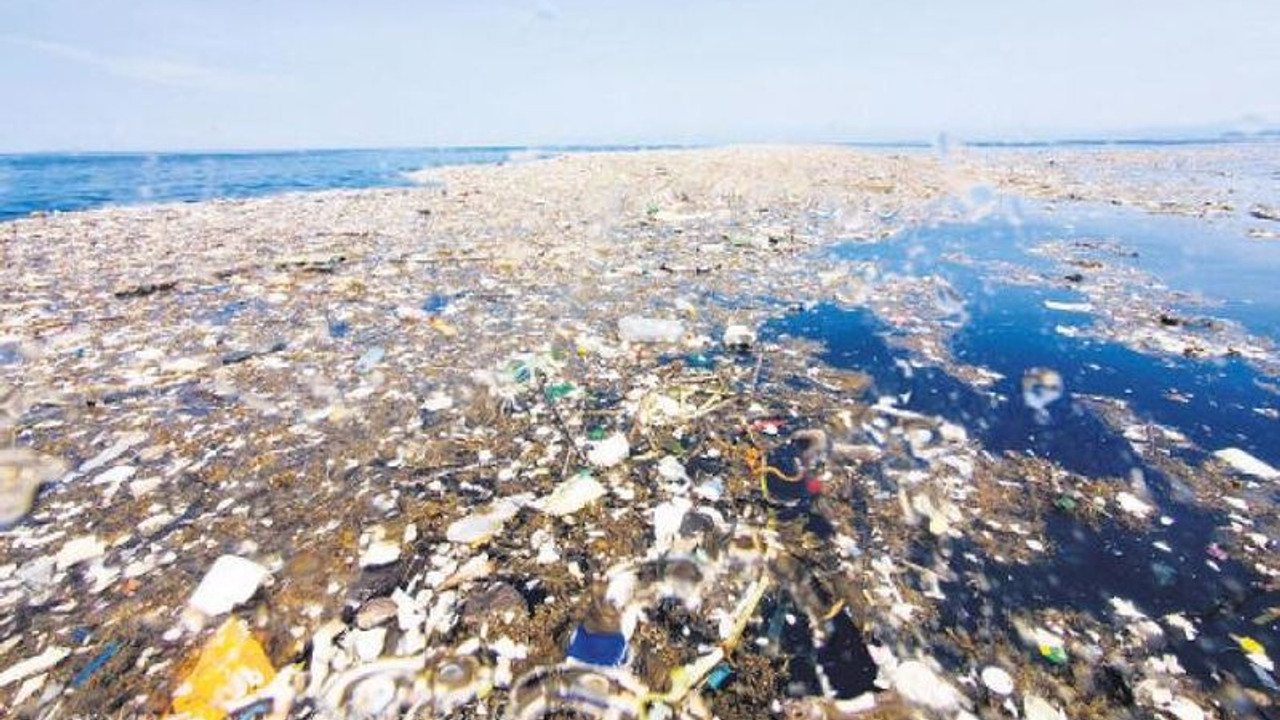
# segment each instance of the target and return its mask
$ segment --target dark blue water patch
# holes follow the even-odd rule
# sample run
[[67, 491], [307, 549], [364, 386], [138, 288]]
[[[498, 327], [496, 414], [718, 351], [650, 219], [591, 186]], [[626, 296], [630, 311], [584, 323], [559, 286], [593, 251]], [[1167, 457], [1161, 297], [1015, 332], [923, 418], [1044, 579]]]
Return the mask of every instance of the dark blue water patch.
[[1087, 475], [1126, 476], [1137, 460], [1126, 442], [1091, 414], [1082, 411], [1065, 397], [1050, 407], [1051, 423], [1041, 423], [1033, 410], [1022, 403], [1021, 388], [1012, 386], [1021, 381], [1021, 368], [1014, 379], [1007, 378], [991, 392], [979, 392], [937, 367], [911, 367], [907, 353], [890, 347], [884, 337], [888, 332], [868, 310], [847, 310], [824, 304], [766, 323], [762, 336], [778, 341], [783, 334], [823, 341], [825, 348], [818, 358], [832, 366], [862, 371], [872, 376], [874, 393], [881, 396], [895, 396], [906, 409], [945, 417], [968, 428], [993, 452], [1011, 450], [1030, 453], [1053, 460], [1069, 470]]
[[960, 268], [950, 257], [961, 255], [980, 261], [1005, 261], [1048, 272], [1052, 266], [1049, 261], [1026, 253], [1038, 242], [1048, 238], [1061, 237], [1063, 230], [1055, 223], [1034, 217], [1027, 219], [1025, 204], [1016, 198], [999, 198], [998, 202], [1001, 210], [977, 219], [908, 226], [890, 238], [874, 241], [850, 241], [837, 244], [830, 251], [833, 256], [844, 260], [873, 261], [882, 272], [919, 275]]
[[[947, 250], [960, 250], [989, 259], [1010, 259], [1022, 252], [1020, 245], [1036, 235], [1030, 224], [1012, 225], [996, 217], [971, 226], [951, 224], [908, 233], [882, 244], [844, 244], [834, 249], [841, 257], [874, 260], [886, 271], [910, 274], [933, 274], [948, 280], [963, 300], [968, 320], [951, 345], [958, 360], [994, 370], [1006, 376], [993, 390], [1017, 399], [1023, 373], [1031, 367], [1048, 367], [1060, 372], [1065, 380], [1068, 392], [1124, 398], [1140, 416], [1174, 427], [1208, 450], [1235, 445], [1269, 462], [1280, 462], [1280, 425], [1255, 409], [1276, 409], [1278, 397], [1262, 388], [1277, 381], [1251, 368], [1242, 359], [1208, 360], [1142, 355], [1116, 343], [1063, 335], [1056, 326], [1081, 327], [1093, 321], [1089, 314], [1057, 311], [1045, 307], [1044, 301], [1081, 302], [1084, 296], [1061, 286], [1015, 286], [986, 278], [980, 268], [943, 259]], [[1264, 318], [1263, 324], [1274, 330], [1280, 325], [1266, 303], [1235, 302], [1224, 314], [1249, 322]], [[901, 383], [886, 377], [885, 386], [891, 391], [902, 391]], [[986, 419], [966, 409], [965, 421]], [[944, 389], [930, 386], [925, 392], [935, 396]], [[883, 328], [867, 326], [862, 332], [884, 332]], [[885, 362], [885, 358], [867, 357], [867, 362]], [[849, 353], [851, 348], [839, 347], [836, 352]], [[859, 322], [875, 322], [865, 315]]]
[[1098, 395], [1124, 399], [1138, 415], [1177, 429], [1208, 451], [1235, 445], [1271, 463], [1280, 463], [1280, 424], [1258, 412], [1254, 408], [1275, 406], [1276, 397], [1262, 390], [1259, 384], [1273, 381], [1239, 359], [1213, 360], [1143, 355], [1116, 343], [1066, 336], [1052, 329], [1066, 314], [1045, 308], [1046, 290], [1026, 287], [1005, 287], [997, 294], [981, 296], [970, 307], [970, 320], [953, 339], [952, 350], [958, 360], [991, 369], [1006, 376], [994, 389], [1015, 398], [1020, 395], [1019, 381], [1027, 368], [1048, 367], [1062, 374], [1068, 393]]
[[[1185, 507], [1176, 511], [1179, 519], [1173, 526], [1146, 534], [1127, 530], [1109, 522], [1094, 528], [1065, 513], [1047, 517], [1046, 535], [1053, 541], [1049, 556], [1029, 564], [1000, 563], [962, 542], [949, 561], [959, 580], [942, 586], [948, 600], [942, 604], [940, 625], [1015, 634], [1007, 617], [1019, 611], [1058, 608], [1076, 611], [1117, 627], [1131, 626], [1138, 621], [1117, 616], [1112, 598], [1129, 601], [1150, 618], [1157, 619], [1169, 613], [1181, 613], [1201, 634], [1189, 641], [1177, 629], [1166, 629], [1165, 651], [1174, 653], [1188, 672], [1209, 690], [1219, 685], [1222, 672], [1230, 674], [1247, 687], [1262, 685], [1230, 636], [1252, 636], [1272, 648], [1279, 638], [1272, 627], [1259, 626], [1250, 620], [1280, 602], [1280, 594], [1235, 561], [1223, 562], [1217, 571], [1206, 564], [1203, 548], [1213, 536], [1217, 517]], [[1159, 539], [1167, 542], [1172, 552], [1161, 551], [1152, 544]], [[1028, 662], [1041, 662], [1034, 648], [1028, 648]], [[976, 594], [965, 583], [978, 583], [984, 590]], [[1078, 657], [1071, 662], [1089, 662]]]
[[780, 695], [796, 697], [825, 695], [825, 691], [819, 678], [819, 671], [826, 679], [835, 698], [848, 699], [873, 690], [878, 669], [871, 657], [863, 637], [847, 610], [836, 613], [831, 619], [822, 621], [821, 635], [815, 634], [809, 616], [799, 608], [793, 597], [785, 591], [776, 591], [762, 598], [759, 610], [761, 622], [758, 632], [761, 639], [767, 640], [766, 651], [787, 656], [786, 674], [779, 689]]
[[[980, 296], [969, 306], [970, 320], [955, 336], [952, 349], [958, 360], [996, 371], [1006, 377], [982, 394], [937, 367], [908, 368], [908, 356], [885, 343], [886, 329], [868, 312], [823, 305], [770, 322], [765, 331], [774, 337], [782, 333], [820, 340], [826, 345], [821, 360], [836, 366], [857, 368], [873, 376], [875, 393], [903, 397], [903, 407], [949, 418], [977, 432], [989, 449], [1033, 452], [1083, 474], [1124, 475], [1136, 462], [1128, 443], [1071, 400], [1074, 394], [1099, 395], [1124, 399], [1137, 414], [1180, 431], [1208, 451], [1235, 445], [1270, 463], [1280, 463], [1280, 424], [1253, 409], [1260, 406], [1274, 406], [1274, 398], [1258, 385], [1272, 381], [1239, 360], [1210, 361], [1142, 355], [1115, 343], [1063, 335], [1050, 329], [1061, 314], [1043, 307], [1044, 289], [1009, 286], [998, 294]], [[1050, 422], [1045, 423], [1023, 403], [1021, 381], [1027, 369], [1050, 368], [1062, 375], [1066, 390], [1063, 398], [1047, 407]]]
[[[1223, 640], [1231, 633], [1270, 637], [1269, 630], [1249, 626], [1247, 618], [1276, 603], [1277, 595], [1236, 561], [1226, 561], [1218, 572], [1206, 565], [1206, 547], [1217, 539], [1224, 517], [1180, 500], [1182, 496], [1165, 477], [1134, 454], [1124, 438], [1067, 395], [1049, 406], [1050, 422], [1044, 423], [1022, 403], [1020, 388], [1021, 367], [1044, 359], [1026, 337], [1039, 311], [1012, 312], [1022, 333], [1000, 345], [1019, 369], [1015, 378], [999, 382], [992, 392], [978, 391], [937, 368], [909, 368], [906, 351], [895, 350], [884, 341], [886, 330], [869, 313], [821, 306], [769, 322], [762, 334], [779, 341], [787, 334], [821, 340], [827, 345], [820, 358], [828, 364], [869, 373], [874, 378], [873, 393], [896, 395], [905, 409], [942, 416], [964, 425], [991, 452], [1010, 450], [1048, 458], [1067, 469], [1086, 476], [1127, 477], [1130, 471], [1140, 469], [1162, 514], [1173, 522], [1150, 532], [1136, 532], [1109, 521], [1096, 528], [1067, 513], [1048, 517], [1045, 532], [1053, 547], [1044, 561], [1027, 565], [999, 563], [977, 551], [978, 567], [969, 566], [963, 552], [952, 553], [950, 562], [963, 579], [980, 573], [989, 590], [975, 594], [963, 582], [946, 589], [955, 599], [946, 610], [948, 620], [973, 628], [994, 620], [1008, 631], [1001, 618], [1016, 609], [1057, 607], [1089, 614], [1104, 622], [1111, 622], [1110, 597], [1129, 599], [1154, 618], [1178, 610], [1204, 625], [1204, 635], [1199, 643], [1174, 643], [1172, 648], [1191, 672], [1207, 683], [1215, 671], [1230, 671], [1244, 684], [1257, 684], [1241, 655], [1224, 652]], [[1132, 378], [1129, 397], [1153, 391], [1141, 383], [1160, 377], [1159, 361], [1101, 343], [1088, 343], [1090, 348], [1121, 353], [1138, 367], [1120, 367], [1114, 374]], [[1082, 351], [1071, 347], [1049, 357], [1070, 379]], [[1169, 543], [1170, 553], [1154, 547], [1156, 539]], [[1014, 308], [1040, 307], [1040, 303], [1017, 303]], [[918, 556], [917, 563], [932, 567], [933, 560]], [[977, 313], [979, 327], [992, 320]], [[1242, 412], [1225, 407], [1226, 417]]]

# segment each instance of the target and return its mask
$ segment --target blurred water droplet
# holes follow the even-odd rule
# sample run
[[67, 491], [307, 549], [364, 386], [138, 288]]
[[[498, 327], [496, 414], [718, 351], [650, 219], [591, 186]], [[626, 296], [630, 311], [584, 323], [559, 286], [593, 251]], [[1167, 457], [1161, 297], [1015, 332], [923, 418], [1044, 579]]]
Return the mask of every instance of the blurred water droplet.
[[1030, 368], [1024, 375], [1022, 381], [1022, 390], [1024, 404], [1035, 412], [1035, 416], [1038, 422], [1047, 423], [1050, 419], [1047, 407], [1062, 397], [1064, 390], [1064, 383], [1062, 377], [1057, 371], [1047, 368]]
[[936, 286], [935, 304], [942, 313], [947, 316], [963, 315], [965, 307], [963, 299], [956, 290], [949, 285], [942, 284]]

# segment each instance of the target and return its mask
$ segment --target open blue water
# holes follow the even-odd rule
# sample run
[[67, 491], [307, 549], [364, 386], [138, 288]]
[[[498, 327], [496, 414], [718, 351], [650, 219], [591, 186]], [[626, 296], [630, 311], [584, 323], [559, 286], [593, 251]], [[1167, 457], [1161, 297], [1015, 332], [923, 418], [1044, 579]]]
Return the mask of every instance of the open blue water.
[[72, 211], [114, 205], [260, 196], [279, 192], [410, 185], [405, 173], [425, 168], [449, 165], [504, 162], [522, 147], [480, 147], [476, 148], [450, 148], [188, 153], [64, 153], [0, 155], [0, 221], [40, 211]]
[[56, 153], [0, 154], [0, 221], [24, 216], [34, 212], [85, 210], [104, 206], [167, 202], [192, 202], [220, 198], [244, 198], [296, 191], [405, 186], [413, 184], [405, 174], [420, 169], [452, 165], [500, 163], [570, 152], [593, 151], [628, 151], [671, 146], [602, 145], [594, 146], [569, 145], [540, 147], [500, 146], [435, 148], [151, 153]]

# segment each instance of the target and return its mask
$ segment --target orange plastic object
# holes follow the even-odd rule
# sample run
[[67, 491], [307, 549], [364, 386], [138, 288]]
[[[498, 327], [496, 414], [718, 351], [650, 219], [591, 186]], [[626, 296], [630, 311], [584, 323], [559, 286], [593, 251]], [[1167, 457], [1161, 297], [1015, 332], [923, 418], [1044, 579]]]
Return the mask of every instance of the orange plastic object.
[[236, 618], [229, 618], [205, 643], [194, 667], [174, 693], [173, 708], [176, 714], [202, 720], [224, 720], [229, 706], [269, 683], [275, 677], [275, 671], [261, 646], [253, 637], [244, 621]]

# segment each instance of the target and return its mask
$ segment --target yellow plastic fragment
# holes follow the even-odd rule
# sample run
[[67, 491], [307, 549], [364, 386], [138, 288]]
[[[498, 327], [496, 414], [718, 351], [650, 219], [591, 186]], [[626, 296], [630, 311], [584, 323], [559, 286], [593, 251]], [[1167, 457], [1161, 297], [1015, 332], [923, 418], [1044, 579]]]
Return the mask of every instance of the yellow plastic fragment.
[[1245, 654], [1251, 655], [1256, 654], [1265, 654], [1265, 648], [1256, 640], [1248, 636], [1233, 636]]
[[838, 600], [828, 611], [823, 617], [823, 620], [830, 621], [834, 619], [845, 607], [845, 600]]
[[179, 716], [204, 720], [222, 720], [236, 703], [271, 682], [275, 676], [275, 671], [261, 646], [252, 636], [246, 623], [239, 618], [228, 618], [205, 643], [194, 667], [174, 692], [173, 710]]
[[455, 326], [448, 322], [437, 317], [432, 317], [429, 321], [429, 325], [438, 332], [448, 337], [454, 337], [458, 335], [459, 331]]

